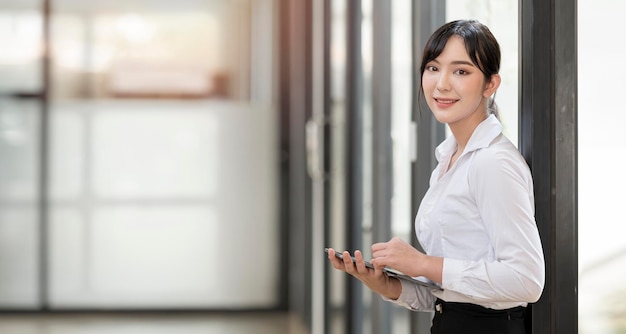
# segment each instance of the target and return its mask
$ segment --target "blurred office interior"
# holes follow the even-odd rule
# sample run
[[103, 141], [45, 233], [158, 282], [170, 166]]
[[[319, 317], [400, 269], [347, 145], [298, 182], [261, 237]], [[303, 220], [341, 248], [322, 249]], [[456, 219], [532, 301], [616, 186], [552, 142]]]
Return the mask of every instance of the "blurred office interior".
[[473, 17], [488, 25], [502, 46], [502, 85], [496, 97], [505, 131], [527, 158], [535, 176], [537, 219], [546, 254], [548, 275], [544, 297], [532, 307], [531, 333], [626, 333], [626, 262], [619, 194], [626, 184], [620, 168], [626, 149], [619, 141], [624, 113], [619, 105], [624, 45], [615, 41], [625, 4], [608, 0], [445, 0], [0, 0], [0, 333], [32, 334], [147, 333], [291, 333], [400, 334], [429, 333], [430, 313], [413, 313], [382, 301], [354, 280], [330, 269], [322, 248], [361, 249], [368, 255], [370, 244], [397, 236], [414, 243], [413, 218], [434, 164], [433, 149], [448, 133], [417, 100], [419, 78], [416, 69], [426, 37], [445, 21]]

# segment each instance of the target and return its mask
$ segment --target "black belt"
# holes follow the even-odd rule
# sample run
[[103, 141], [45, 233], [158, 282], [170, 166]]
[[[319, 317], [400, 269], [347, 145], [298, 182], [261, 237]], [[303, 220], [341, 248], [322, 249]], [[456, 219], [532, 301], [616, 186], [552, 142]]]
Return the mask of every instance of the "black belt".
[[438, 298], [435, 304], [435, 312], [442, 314], [455, 314], [476, 317], [508, 318], [509, 320], [513, 318], [524, 318], [526, 308], [522, 306], [500, 310], [491, 309], [478, 305], [469, 303], [449, 302], [444, 301]]

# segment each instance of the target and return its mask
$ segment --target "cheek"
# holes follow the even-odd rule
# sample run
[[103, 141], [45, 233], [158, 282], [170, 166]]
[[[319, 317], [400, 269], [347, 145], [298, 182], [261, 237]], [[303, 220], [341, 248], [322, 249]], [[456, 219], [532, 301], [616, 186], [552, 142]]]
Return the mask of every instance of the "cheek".
[[483, 86], [482, 86], [480, 82], [470, 81], [466, 82], [463, 82], [456, 85], [456, 89], [468, 98], [473, 97], [477, 99], [481, 99], [484, 92]]
[[425, 93], [433, 90], [436, 84], [436, 80], [431, 77], [433, 76], [428, 76], [426, 75], [422, 77], [422, 87]]

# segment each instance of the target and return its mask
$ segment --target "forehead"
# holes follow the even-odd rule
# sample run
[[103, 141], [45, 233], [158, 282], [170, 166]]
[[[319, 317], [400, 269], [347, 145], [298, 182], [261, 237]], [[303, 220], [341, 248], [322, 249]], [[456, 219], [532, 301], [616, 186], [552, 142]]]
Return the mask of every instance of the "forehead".
[[466, 46], [464, 41], [461, 37], [457, 35], [452, 35], [448, 40], [444, 48], [439, 56], [437, 56], [435, 60], [440, 61], [454, 61], [459, 60], [472, 61], [467, 51]]

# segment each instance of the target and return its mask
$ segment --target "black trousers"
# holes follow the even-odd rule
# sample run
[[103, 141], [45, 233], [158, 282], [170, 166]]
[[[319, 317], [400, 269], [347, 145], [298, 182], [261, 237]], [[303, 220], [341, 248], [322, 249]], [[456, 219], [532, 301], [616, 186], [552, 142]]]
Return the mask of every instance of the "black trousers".
[[430, 334], [525, 334], [525, 308], [522, 306], [504, 310], [496, 310], [485, 308], [476, 304], [447, 302], [437, 299], [435, 309], [435, 314]]

